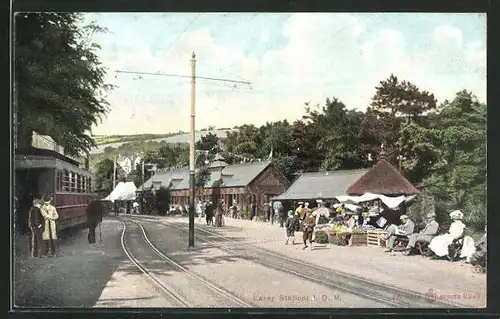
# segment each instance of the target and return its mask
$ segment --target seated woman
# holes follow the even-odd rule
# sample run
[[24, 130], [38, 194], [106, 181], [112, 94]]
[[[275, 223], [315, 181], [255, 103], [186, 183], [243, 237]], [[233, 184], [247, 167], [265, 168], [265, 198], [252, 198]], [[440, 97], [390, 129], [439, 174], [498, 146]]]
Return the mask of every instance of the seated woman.
[[448, 246], [453, 243], [454, 240], [462, 236], [466, 226], [462, 221], [463, 217], [463, 212], [456, 210], [448, 214], [453, 221], [449, 228], [448, 233], [434, 237], [428, 247], [437, 258], [441, 258], [447, 256], [449, 252]]
[[[465, 258], [467, 263], [471, 263], [473, 265], [480, 265], [481, 267], [485, 267], [486, 251], [487, 238], [487, 234], [485, 233], [481, 239], [474, 243], [473, 239], [468, 236], [464, 238], [464, 242], [460, 257]], [[484, 231], [486, 232], [486, 227]]]

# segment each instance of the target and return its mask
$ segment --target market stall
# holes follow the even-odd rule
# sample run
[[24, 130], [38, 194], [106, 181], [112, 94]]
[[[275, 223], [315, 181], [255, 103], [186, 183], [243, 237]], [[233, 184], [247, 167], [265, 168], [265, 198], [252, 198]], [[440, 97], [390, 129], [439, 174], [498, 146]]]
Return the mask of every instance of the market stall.
[[396, 168], [387, 161], [382, 150], [379, 160], [376, 165], [355, 181], [347, 190], [345, 195], [334, 197], [339, 203], [334, 207], [342, 207], [343, 215], [347, 217], [343, 221], [339, 218], [331, 227], [329, 231], [330, 242], [335, 244], [352, 246], [367, 245], [384, 246], [386, 234], [385, 229], [388, 225], [399, 222], [399, 216], [404, 213], [406, 204], [421, 192], [411, 184]]

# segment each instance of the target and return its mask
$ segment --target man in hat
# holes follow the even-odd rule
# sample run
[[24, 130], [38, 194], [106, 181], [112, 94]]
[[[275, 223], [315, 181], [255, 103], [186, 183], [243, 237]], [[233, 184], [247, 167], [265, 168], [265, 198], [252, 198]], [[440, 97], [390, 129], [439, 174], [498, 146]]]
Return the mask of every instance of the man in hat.
[[311, 211], [311, 209], [309, 207], [309, 202], [305, 202], [303, 207], [300, 213], [301, 215], [301, 219], [304, 220], [310, 215]]
[[48, 246], [47, 252], [49, 256], [55, 256], [57, 235], [56, 221], [58, 218], [58, 214], [56, 208], [51, 204], [52, 198], [48, 197], [49, 196], [44, 196], [43, 200], [43, 204], [40, 208], [40, 211], [44, 219], [44, 230], [42, 234], [43, 239], [45, 244], [43, 245]]
[[312, 249], [312, 239], [315, 225], [316, 213], [314, 212], [307, 216], [303, 223], [303, 239], [304, 245], [303, 249], [304, 249], [308, 248], [307, 241], [309, 241], [311, 251]]
[[298, 202], [298, 205], [295, 210], [295, 213], [298, 213], [300, 215], [301, 212], [304, 206], [303, 207], [303, 202]]
[[304, 222], [309, 215], [310, 215], [311, 211], [309, 208], [309, 203], [307, 202], [306, 201], [303, 205], [303, 207], [300, 212], [300, 219], [303, 224]]
[[44, 230], [44, 219], [40, 209], [43, 203], [40, 199], [33, 199], [33, 205], [29, 211], [28, 223], [31, 230], [32, 235], [31, 246], [31, 257], [34, 258], [42, 257], [44, 253], [44, 243], [42, 234]]
[[387, 232], [387, 247], [385, 252], [392, 252], [394, 248], [396, 241], [397, 237], [406, 237], [414, 232], [415, 224], [411, 221], [407, 215], [400, 215], [401, 224], [398, 226], [392, 225], [388, 227]]
[[299, 215], [299, 225], [297, 227], [296, 231], [300, 231], [302, 228], [302, 222], [303, 222], [301, 218], [301, 213], [304, 206], [303, 202], [298, 202], [298, 206], [296, 208], [294, 213]]
[[92, 200], [88, 205], [86, 209], [87, 221], [87, 225], [89, 230], [88, 237], [88, 242], [91, 244], [96, 242], [96, 228], [102, 221], [103, 214], [104, 212], [104, 208], [101, 202], [97, 198], [97, 196], [93, 195]]
[[430, 243], [438, 231], [439, 225], [435, 219], [435, 214], [430, 212], [427, 216], [427, 221], [425, 227], [418, 233], [413, 233], [408, 236], [408, 244], [406, 248], [405, 255], [410, 255], [414, 248], [417, 242], [421, 242]]

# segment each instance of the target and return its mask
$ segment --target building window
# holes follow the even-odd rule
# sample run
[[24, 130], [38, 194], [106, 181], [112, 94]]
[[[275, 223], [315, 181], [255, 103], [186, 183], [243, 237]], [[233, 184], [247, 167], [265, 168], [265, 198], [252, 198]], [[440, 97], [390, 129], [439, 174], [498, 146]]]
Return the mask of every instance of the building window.
[[88, 181], [88, 192], [91, 193], [93, 192], [93, 189], [92, 180], [89, 176]]

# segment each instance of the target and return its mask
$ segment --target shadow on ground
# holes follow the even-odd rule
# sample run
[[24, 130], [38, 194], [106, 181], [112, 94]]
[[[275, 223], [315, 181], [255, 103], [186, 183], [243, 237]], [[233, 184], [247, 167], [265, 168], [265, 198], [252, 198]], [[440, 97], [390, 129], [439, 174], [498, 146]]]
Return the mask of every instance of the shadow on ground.
[[87, 240], [87, 231], [82, 227], [60, 231], [56, 257], [50, 258], [29, 258], [29, 236], [17, 236], [14, 254], [13, 284], [14, 292], [14, 303], [16, 308], [44, 308], [67, 307], [92, 307], [100, 297], [102, 291], [119, 265], [123, 262], [124, 256], [120, 248], [121, 225], [111, 218], [106, 218], [101, 227], [102, 233], [102, 243], [99, 242], [99, 232], [97, 236], [97, 243], [90, 245]]
[[[205, 265], [236, 263], [243, 261], [255, 261], [255, 258], [243, 254], [222, 252], [214, 253], [214, 249], [222, 247], [227, 247], [229, 243], [224, 239], [216, 236], [202, 236], [211, 242], [207, 243], [196, 238], [196, 247], [188, 248], [187, 232], [176, 228], [145, 219], [139, 221], [143, 226], [149, 239], [153, 245], [165, 255], [179, 265], [188, 270], [196, 266]], [[128, 221], [124, 218], [127, 224], [128, 229], [126, 239], [128, 248], [134, 257], [138, 259], [147, 269], [151, 273], [167, 276], [177, 272], [183, 272], [183, 270], [170, 264], [169, 262], [164, 260], [145, 244], [141, 230], [136, 224]], [[120, 269], [126, 275], [137, 274], [141, 272], [135, 265], [131, 264]], [[241, 237], [239, 238], [232, 238], [232, 240], [243, 243], [245, 238]], [[187, 229], [185, 224], [178, 225]], [[234, 242], [230, 245], [234, 246]]]

